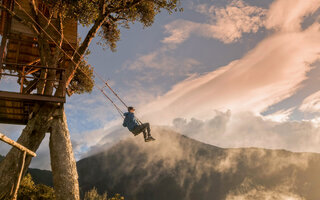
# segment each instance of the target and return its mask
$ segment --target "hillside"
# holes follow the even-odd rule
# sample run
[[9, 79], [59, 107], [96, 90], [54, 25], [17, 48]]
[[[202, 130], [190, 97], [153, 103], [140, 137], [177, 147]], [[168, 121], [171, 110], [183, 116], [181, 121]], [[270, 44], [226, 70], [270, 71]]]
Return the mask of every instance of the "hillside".
[[254, 148], [224, 149], [201, 143], [181, 135], [159, 128], [156, 135], [157, 141], [152, 143], [144, 143], [141, 137], [128, 139], [119, 143], [107, 151], [78, 161], [79, 180], [82, 191], [86, 191], [96, 186], [99, 192], [110, 191], [122, 194], [128, 199], [133, 200], [181, 200], [196, 200], [249, 199], [301, 199], [316, 200], [320, 199], [320, 171], [320, 155], [311, 153], [294, 153], [283, 150], [269, 150]]
[[[156, 142], [150, 143], [144, 143], [141, 136], [130, 138], [119, 143], [108, 150], [78, 161], [78, 167], [80, 186], [82, 193], [96, 187], [100, 193], [107, 192], [119, 193], [131, 200], [195, 200], [203, 200], [270, 199], [285, 200], [289, 199], [298, 200], [320, 200], [320, 171], [320, 155], [312, 153], [294, 153], [283, 150], [270, 150], [254, 148], [224, 149], [202, 143], [170, 131], [162, 129], [155, 129]], [[40, 183], [52, 186], [52, 177], [50, 171], [34, 169], [28, 169], [36, 183]]]
[[[52, 187], [53, 185], [53, 183], [51, 171], [45, 170], [35, 169], [33, 168], [29, 168], [28, 171], [28, 173], [30, 173], [34, 182], [37, 184], [43, 184]], [[4, 156], [0, 155], [0, 163]]]

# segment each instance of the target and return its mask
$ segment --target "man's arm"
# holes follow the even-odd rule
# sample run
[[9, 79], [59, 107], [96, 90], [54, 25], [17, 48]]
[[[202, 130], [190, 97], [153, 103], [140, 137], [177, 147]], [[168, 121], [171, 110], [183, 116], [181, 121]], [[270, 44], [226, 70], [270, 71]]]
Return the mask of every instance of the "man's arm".
[[140, 125], [139, 121], [137, 120], [135, 116], [134, 115], [133, 120], [136, 125]]
[[126, 118], [125, 118], [122, 125], [124, 126], [122, 127], [127, 127]]

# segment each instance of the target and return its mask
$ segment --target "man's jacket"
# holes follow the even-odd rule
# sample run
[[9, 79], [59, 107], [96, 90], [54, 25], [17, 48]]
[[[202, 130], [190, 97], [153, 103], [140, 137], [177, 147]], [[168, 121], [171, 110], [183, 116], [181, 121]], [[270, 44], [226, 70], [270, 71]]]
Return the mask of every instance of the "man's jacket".
[[139, 124], [137, 120], [134, 115], [134, 113], [129, 112], [125, 112], [127, 113], [124, 113], [125, 118], [123, 122], [123, 126], [128, 128], [131, 132], [132, 131], [136, 128], [135, 127], [139, 125]]

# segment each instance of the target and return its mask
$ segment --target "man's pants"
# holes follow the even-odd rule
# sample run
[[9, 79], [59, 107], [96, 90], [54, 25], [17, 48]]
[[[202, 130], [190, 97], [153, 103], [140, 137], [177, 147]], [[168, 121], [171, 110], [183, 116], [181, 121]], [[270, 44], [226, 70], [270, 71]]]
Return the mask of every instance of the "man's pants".
[[143, 124], [136, 126], [132, 132], [133, 134], [137, 135], [142, 132], [143, 132], [144, 136], [145, 139], [150, 136], [151, 136], [150, 131], [151, 133], [150, 124], [148, 123], [143, 123]]

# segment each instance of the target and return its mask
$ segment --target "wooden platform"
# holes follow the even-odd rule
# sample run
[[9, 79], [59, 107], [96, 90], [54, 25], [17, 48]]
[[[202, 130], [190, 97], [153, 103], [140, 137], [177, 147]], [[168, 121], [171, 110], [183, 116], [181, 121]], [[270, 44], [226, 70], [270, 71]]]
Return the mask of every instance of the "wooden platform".
[[[19, 91], [12, 92], [4, 91], [0, 91], [0, 123], [15, 124], [26, 124], [33, 109], [36, 104], [44, 102], [65, 103], [66, 88], [64, 87], [66, 83], [66, 70], [71, 63], [70, 56], [74, 55], [74, 50], [77, 46], [77, 20], [64, 20], [63, 35], [68, 42], [64, 41], [62, 44], [62, 48], [69, 56], [64, 55], [57, 66], [41, 66], [37, 36], [26, 26], [10, 16], [5, 10], [0, 10], [0, 33], [1, 37], [0, 50], [0, 79], [6, 76], [15, 77], [20, 87]], [[2, 4], [22, 18], [28, 19], [27, 13], [32, 14], [29, 0], [21, 0], [17, 1], [9, 0], [0, 0]], [[46, 82], [53, 83], [55, 90], [59, 89], [59, 93], [60, 97], [41, 95], [36, 95], [37, 89], [36, 85], [40, 82]], [[35, 4], [39, 10], [45, 16], [39, 15], [38, 20], [41, 27], [47, 26], [47, 19], [50, 7], [44, 6], [50, 4], [43, 4], [43, 0], [36, 0]], [[58, 27], [57, 16], [53, 16], [51, 22], [54, 25], [47, 27], [47, 33], [55, 40], [61, 36], [54, 27]], [[55, 43], [49, 40], [49, 45], [52, 56], [57, 48]], [[54, 72], [56, 77], [50, 77], [50, 79], [45, 76], [41, 76], [41, 73], [48, 73], [49, 71]], [[26, 12], [26, 13], [19, 7], [20, 5]], [[57, 87], [63, 85], [62, 89]]]
[[31, 115], [32, 110], [36, 103], [47, 102], [59, 103], [63, 103], [65, 102], [65, 98], [59, 97], [55, 97], [39, 95], [31, 94], [24, 94], [9, 92], [0, 91], [0, 123], [13, 124], [18, 124], [23, 125], [27, 124], [29, 117], [30, 113]]

